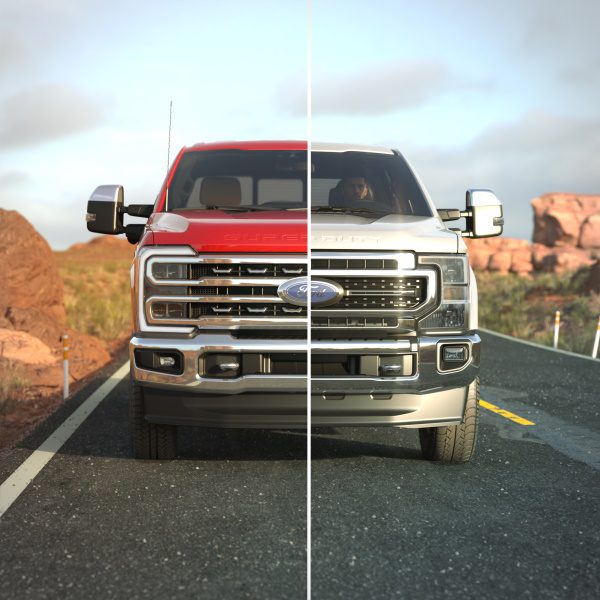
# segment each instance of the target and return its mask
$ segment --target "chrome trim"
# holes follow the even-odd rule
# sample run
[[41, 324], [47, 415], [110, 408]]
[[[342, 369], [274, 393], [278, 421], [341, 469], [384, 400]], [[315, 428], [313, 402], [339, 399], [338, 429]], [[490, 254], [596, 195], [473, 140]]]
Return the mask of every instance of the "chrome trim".
[[270, 317], [260, 318], [256, 316], [241, 317], [205, 316], [195, 319], [170, 320], [153, 318], [148, 307], [158, 301], [213, 303], [244, 303], [269, 304], [282, 302], [275, 294], [256, 296], [153, 296], [145, 300], [144, 295], [144, 283], [146, 279], [153, 285], [162, 286], [180, 286], [194, 287], [199, 286], [232, 287], [239, 286], [276, 287], [289, 279], [278, 277], [240, 277], [222, 278], [214, 277], [191, 280], [158, 280], [152, 276], [152, 265], [158, 263], [211, 264], [250, 264], [263, 263], [267, 265], [304, 265], [309, 263], [305, 254], [273, 254], [215, 255], [197, 254], [191, 247], [185, 246], [142, 247], [136, 258], [138, 262], [137, 267], [135, 294], [138, 300], [138, 308], [136, 314], [139, 332], [146, 333], [152, 332], [190, 334], [199, 328], [208, 329], [238, 329], [246, 327], [280, 329], [307, 329], [307, 317]]
[[176, 295], [170, 296], [152, 296], [146, 300], [147, 303], [154, 304], [159, 302], [188, 303], [223, 303], [240, 304], [249, 303], [282, 304], [283, 300], [276, 296], [223, 296], [195, 296], [191, 295], [183, 296]]
[[[132, 375], [136, 382], [156, 388], [184, 391], [200, 394], [204, 393], [230, 395], [248, 392], [307, 392], [307, 375], [249, 375], [236, 378], [204, 378], [199, 375], [200, 360], [205, 353], [227, 353], [262, 352], [271, 354], [284, 353], [307, 353], [308, 346], [306, 341], [273, 339], [266, 340], [238, 339], [227, 333], [204, 333], [188, 339], [174, 339], [133, 337], [130, 342], [130, 355]], [[160, 351], [177, 350], [182, 354], [184, 369], [182, 375], [160, 373], [139, 368], [135, 364], [134, 351], [139, 348], [144, 349], [155, 349]]]
[[149, 277], [150, 283], [156, 286], [186, 286], [190, 287], [211, 286], [215, 287], [220, 286], [229, 287], [254, 285], [255, 286], [272, 286], [275, 288], [279, 285], [289, 280], [285, 278], [250, 278], [246, 277], [234, 278], [211, 278], [180, 280], [157, 280]]
[[[190, 334], [196, 329], [200, 328], [204, 330], [225, 329], [237, 330], [245, 327], [294, 330], [306, 330], [307, 326], [307, 317], [268, 317], [258, 318], [250, 316], [246, 317], [232, 317], [216, 316], [214, 317], [200, 317], [196, 319], [182, 319], [178, 320], [174, 319], [168, 321], [169, 325], [177, 325], [184, 326], [194, 324], [194, 328], [178, 327], [153, 327], [147, 331], [182, 333], [188, 330]], [[149, 324], [161, 324], [167, 320], [154, 319], [150, 319]]]
[[134, 308], [137, 318], [138, 328], [140, 332], [153, 332], [170, 333], [189, 334], [193, 332], [195, 328], [194, 326], [182, 327], [173, 327], [165, 326], [157, 327], [147, 323], [145, 316], [144, 281], [146, 276], [147, 268], [147, 264], [149, 260], [158, 255], [166, 259], [166, 262], [172, 261], [179, 259], [183, 262], [197, 256], [197, 254], [190, 246], [161, 246], [151, 247], [144, 247], [136, 253], [136, 286], [133, 291], [134, 296], [137, 297], [137, 307]]

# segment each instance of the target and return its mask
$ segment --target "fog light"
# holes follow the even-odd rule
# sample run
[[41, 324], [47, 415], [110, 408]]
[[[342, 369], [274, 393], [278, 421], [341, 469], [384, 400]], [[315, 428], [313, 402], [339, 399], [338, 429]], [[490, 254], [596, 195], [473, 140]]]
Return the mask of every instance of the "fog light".
[[143, 369], [164, 373], [179, 375], [183, 373], [183, 357], [179, 351], [167, 351], [156, 349], [143, 349], [137, 348], [134, 352], [136, 366]]
[[443, 351], [443, 358], [444, 362], [457, 362], [461, 363], [466, 361], [468, 355], [466, 346], [444, 346]]
[[439, 358], [439, 367], [440, 371], [450, 371], [459, 369], [467, 363], [469, 359], [469, 348], [467, 344], [455, 344], [451, 345], [446, 345], [442, 346]]
[[159, 364], [161, 367], [165, 367], [170, 368], [175, 366], [176, 362], [174, 357], [170, 356], [159, 356]]

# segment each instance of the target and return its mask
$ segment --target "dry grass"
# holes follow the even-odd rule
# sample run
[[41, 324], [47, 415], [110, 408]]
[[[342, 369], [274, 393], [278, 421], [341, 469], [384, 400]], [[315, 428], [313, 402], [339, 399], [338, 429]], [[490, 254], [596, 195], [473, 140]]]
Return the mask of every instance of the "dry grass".
[[68, 250], [70, 251], [56, 253], [61, 277], [64, 283], [65, 293], [65, 302], [69, 327], [73, 328], [107, 341], [122, 337], [123, 333], [131, 330], [131, 316], [129, 274], [132, 259], [128, 257], [120, 258], [112, 256], [103, 259], [102, 252], [95, 253]]
[[22, 399], [23, 393], [29, 384], [24, 372], [17, 368], [12, 361], [0, 357], [0, 415], [7, 414], [13, 410], [18, 402]]
[[558, 275], [552, 274], [542, 274], [529, 278], [512, 275], [501, 275], [490, 273], [479, 273], [477, 277], [479, 294], [479, 318], [480, 326], [520, 338], [551, 346], [553, 342], [555, 311], [561, 310], [561, 324], [559, 340], [559, 348], [583, 354], [590, 355], [592, 350], [598, 316], [600, 315], [600, 294], [583, 295], [582, 287], [585, 277], [584, 270], [575, 273]]

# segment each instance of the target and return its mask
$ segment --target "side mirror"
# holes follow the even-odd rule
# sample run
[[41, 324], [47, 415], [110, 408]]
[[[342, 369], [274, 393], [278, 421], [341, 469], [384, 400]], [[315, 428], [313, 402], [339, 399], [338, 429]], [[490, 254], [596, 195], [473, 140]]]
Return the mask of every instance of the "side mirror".
[[124, 190], [122, 186], [118, 185], [104, 185], [96, 188], [88, 201], [86, 218], [87, 224], [87, 229], [91, 232], [114, 235], [126, 232], [123, 224], [124, 202]]
[[88, 230], [97, 233], [113, 235], [125, 233], [129, 242], [133, 244], [138, 243], [143, 234], [145, 225], [134, 223], [124, 226], [123, 215], [127, 214], [137, 217], [148, 218], [153, 214], [154, 205], [142, 205], [134, 204], [124, 207], [124, 187], [119, 185], [104, 185], [96, 188], [88, 201], [86, 218]]
[[492, 191], [488, 190], [475, 189], [471, 189], [466, 191], [466, 210], [461, 216], [466, 217], [467, 229], [463, 233], [464, 237], [481, 238], [497, 236], [502, 234], [504, 222], [502, 205], [500, 201]]

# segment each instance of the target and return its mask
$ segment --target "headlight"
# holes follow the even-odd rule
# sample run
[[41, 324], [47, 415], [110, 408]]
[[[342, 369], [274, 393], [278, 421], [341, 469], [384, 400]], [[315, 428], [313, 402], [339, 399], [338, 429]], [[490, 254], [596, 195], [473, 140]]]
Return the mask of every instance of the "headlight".
[[[153, 325], [158, 325], [160, 321], [181, 321], [189, 318], [190, 304], [183, 299], [190, 294], [188, 284], [189, 279], [190, 267], [189, 263], [181, 262], [169, 262], [159, 258], [147, 264], [147, 277], [145, 278], [143, 295], [147, 317], [154, 321]], [[177, 285], [178, 283], [187, 285]]]
[[188, 305], [180, 302], [156, 302], [151, 305], [152, 315], [154, 319], [182, 319], [187, 318], [187, 309]]
[[441, 294], [441, 304], [434, 312], [419, 321], [419, 329], [425, 330], [450, 329], [465, 329], [468, 317], [467, 310], [469, 298], [468, 277], [468, 264], [466, 255], [446, 256], [419, 256], [419, 263], [434, 265], [438, 267], [441, 278], [439, 290]]
[[465, 285], [468, 283], [467, 270], [467, 259], [465, 255], [459, 256], [419, 256], [419, 263], [424, 264], [434, 264], [438, 266], [441, 272], [443, 285], [451, 285], [460, 284]]
[[167, 263], [157, 262], [152, 265], [152, 275], [157, 280], [184, 280], [188, 279], [188, 265], [180, 263]]

